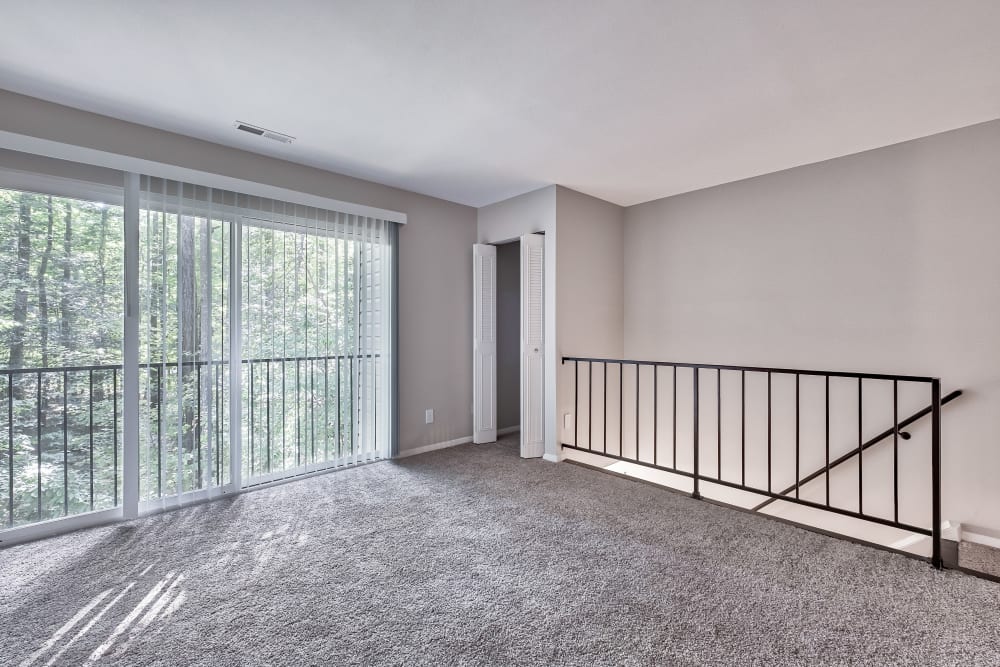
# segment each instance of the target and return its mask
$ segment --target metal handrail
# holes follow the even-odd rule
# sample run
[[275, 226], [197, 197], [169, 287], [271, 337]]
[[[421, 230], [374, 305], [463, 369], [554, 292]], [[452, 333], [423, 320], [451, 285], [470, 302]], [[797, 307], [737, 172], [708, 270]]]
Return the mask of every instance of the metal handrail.
[[[899, 422], [895, 427], [891, 427], [867, 441], [859, 448], [855, 448], [830, 462], [828, 466], [820, 468], [799, 480], [799, 487], [825, 474], [829, 474], [830, 470], [844, 463], [857, 455], [860, 451], [864, 451], [885, 440], [890, 436], [897, 435], [905, 440], [909, 439], [909, 435], [901, 431], [932, 412], [932, 406], [927, 406]], [[963, 390], [955, 390], [943, 397], [941, 401], [942, 406], [947, 404], [963, 394]], [[769, 498], [752, 508], [752, 511], [758, 511], [782, 498]], [[795, 491], [796, 486], [792, 485], [779, 492], [779, 497]]]
[[[573, 444], [562, 443], [563, 447], [584, 451], [661, 470], [691, 478], [693, 483], [692, 498], [701, 498], [700, 482], [704, 481], [765, 496], [771, 501], [780, 500], [930, 536], [932, 541], [931, 563], [938, 569], [942, 566], [941, 537], [941, 406], [958, 395], [954, 391], [942, 402], [940, 379], [935, 377], [895, 374], [837, 371], [628, 359], [565, 356], [561, 362], [574, 364], [574, 409]], [[898, 442], [900, 427], [929, 414], [931, 418], [931, 527], [917, 526], [899, 522]], [[779, 493], [772, 488], [772, 403], [771, 378], [775, 374], [795, 376], [795, 484]], [[825, 465], [821, 471], [812, 473], [804, 478], [800, 475], [800, 376], [816, 376], [825, 378]], [[746, 377], [747, 373], [767, 375], [767, 488], [746, 484]], [[863, 501], [863, 450], [893, 434], [893, 519], [888, 519], [865, 512]], [[858, 449], [833, 462], [830, 457], [830, 378], [857, 379]], [[739, 372], [741, 380], [741, 473], [739, 483], [722, 478], [722, 376], [724, 372]], [[802, 485], [854, 455], [858, 456], [857, 511], [831, 505], [828, 480], [824, 503], [799, 498]], [[587, 364], [589, 381], [588, 412], [593, 412], [594, 363], [604, 366], [604, 434], [602, 451], [595, 450], [590, 436], [585, 447], [579, 446], [579, 370], [580, 364]], [[699, 383], [704, 371], [714, 371], [717, 402], [717, 423], [718, 475], [714, 477], [704, 474], [700, 467]], [[862, 438], [863, 390], [865, 380], [892, 381], [893, 388], [893, 428], [866, 442]], [[692, 369], [692, 448], [693, 470], [680, 470], [677, 465], [677, 368]], [[658, 370], [662, 367], [673, 368], [673, 454], [671, 465], [662, 465], [658, 459]], [[640, 367], [653, 367], [653, 454], [651, 463], [640, 459]], [[931, 405], [901, 423], [898, 418], [898, 387], [900, 383], [917, 383], [931, 385]], [[619, 367], [619, 450], [617, 455], [607, 450], [608, 365]], [[624, 449], [624, 367], [635, 365], [635, 457], [626, 457]], [[588, 415], [588, 430], [592, 430], [592, 414]]]
[[606, 363], [629, 365], [664, 366], [671, 367], [738, 371], [783, 374], [821, 376], [878, 380], [892, 380], [913, 382], [930, 383], [940, 378], [923, 376], [837, 371], [826, 371], [820, 370], [743, 366], [703, 363], [624, 359], [563, 356], [561, 362], [583, 362]]

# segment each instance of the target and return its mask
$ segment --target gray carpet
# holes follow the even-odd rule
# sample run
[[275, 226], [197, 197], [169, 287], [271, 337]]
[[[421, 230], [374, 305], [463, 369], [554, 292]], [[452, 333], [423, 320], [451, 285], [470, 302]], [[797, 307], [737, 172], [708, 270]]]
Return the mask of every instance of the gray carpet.
[[728, 665], [831, 664], [1000, 665], [1000, 585], [954, 572], [936, 572], [923, 563], [730, 510], [578, 466], [521, 460], [512, 442], [459, 447], [392, 462], [377, 463], [108, 528], [95, 529], [0, 551], [0, 664], [82, 664], [93, 658], [101, 665], [506, 665]]

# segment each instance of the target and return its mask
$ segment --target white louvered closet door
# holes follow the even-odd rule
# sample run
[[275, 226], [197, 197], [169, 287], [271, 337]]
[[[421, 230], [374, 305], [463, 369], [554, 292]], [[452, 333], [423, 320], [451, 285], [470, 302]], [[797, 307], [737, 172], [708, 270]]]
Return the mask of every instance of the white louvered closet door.
[[521, 236], [521, 352], [522, 356], [521, 375], [521, 456], [527, 458], [541, 457], [544, 453], [544, 236], [539, 234]]
[[494, 442], [497, 438], [496, 415], [496, 352], [496, 247], [491, 245], [475, 244], [474, 249], [474, 424], [473, 442], [478, 443]]

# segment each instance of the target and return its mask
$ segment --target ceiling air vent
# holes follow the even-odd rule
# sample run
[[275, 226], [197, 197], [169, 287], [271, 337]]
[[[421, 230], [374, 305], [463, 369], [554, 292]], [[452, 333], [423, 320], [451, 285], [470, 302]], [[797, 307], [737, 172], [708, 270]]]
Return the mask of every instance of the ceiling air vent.
[[294, 142], [294, 137], [281, 133], [248, 124], [237, 120], [234, 125], [237, 129], [258, 136], [277, 141], [283, 143], [288, 144]]

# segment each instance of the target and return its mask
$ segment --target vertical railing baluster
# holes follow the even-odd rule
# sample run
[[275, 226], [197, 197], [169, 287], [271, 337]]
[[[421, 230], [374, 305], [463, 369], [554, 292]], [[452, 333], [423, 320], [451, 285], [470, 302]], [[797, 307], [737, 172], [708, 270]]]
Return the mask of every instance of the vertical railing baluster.
[[830, 507], [830, 376], [826, 374], [825, 379], [825, 476], [825, 488], [826, 506]]
[[302, 431], [302, 424], [300, 408], [301, 404], [301, 385], [300, 360], [295, 358], [295, 404], [296, 426], [296, 466], [302, 465], [301, 455], [302, 451], [301, 441]]
[[[216, 403], [216, 414], [219, 417], [215, 420], [216, 426], [215, 471], [216, 484], [221, 486], [223, 473], [222, 460], [222, 443], [223, 427], [225, 416], [222, 409], [223, 403], [223, 387], [222, 380], [225, 370], [224, 366], [221, 361], [214, 368], [215, 375]], [[223, 345], [222, 350], [226, 349]]]
[[894, 521], [898, 523], [899, 519], [899, 500], [898, 477], [898, 444], [899, 428], [898, 405], [898, 381], [894, 380], [893, 383], [893, 491]]
[[315, 392], [315, 359], [307, 360], [309, 370], [308, 399], [307, 406], [309, 412], [310, 446], [310, 462], [315, 464], [316, 460], [315, 446], [316, 444], [315, 429], [315, 415], [316, 411]]
[[700, 476], [699, 459], [699, 367], [693, 367], [693, 435], [692, 439], [693, 447], [693, 490], [692, 497], [697, 499], [701, 498], [699, 484]]
[[267, 461], [266, 470], [269, 474], [272, 469], [272, 463], [271, 442], [272, 438], [271, 421], [271, 396], [270, 392], [271, 386], [271, 361], [269, 358], [265, 364], [265, 371], [266, 389], [265, 393], [266, 409], [266, 451]]
[[196, 473], [194, 488], [201, 489], [204, 483], [203, 474], [202, 449], [202, 439], [203, 435], [202, 422], [202, 387], [201, 372], [202, 364], [195, 360], [196, 382], [196, 400], [197, 404], [196, 413], [197, 414], [195, 435], [197, 456]]
[[[286, 403], [287, 379], [287, 359], [282, 358], [281, 362], [282, 390], [281, 396], [282, 434], [282, 462], [281, 469], [284, 470], [287, 464], [286, 425], [287, 418]], [[338, 402], [339, 400], [339, 385], [340, 379], [339, 377], [340, 369], [338, 364]], [[285, 354], [284, 347], [281, 354]]]
[[588, 361], [588, 432], [587, 436], [588, 440], [588, 450], [592, 451], [592, 422], [593, 386], [593, 361]]
[[640, 418], [640, 366], [638, 361], [635, 366], [636, 374], [636, 396], [635, 425], [635, 457], [637, 463], [640, 459], [640, 442], [639, 438]]
[[767, 487], [768, 493], [772, 493], [772, 429], [771, 418], [772, 420], [771, 389], [771, 374], [769, 371], [767, 374]]
[[256, 450], [255, 415], [256, 411], [255, 390], [255, 383], [254, 364], [252, 359], [248, 360], [249, 380], [249, 400], [248, 404], [249, 430], [249, 473], [252, 478], [256, 471]]
[[858, 382], [858, 513], [863, 515], [863, 422], [863, 389], [862, 378], [858, 377]]
[[745, 371], [741, 369], [741, 461], [741, 485], [746, 486], [746, 402], [745, 379]]
[[623, 363], [619, 362], [619, 456], [624, 456], [624, 437], [623, 432], [624, 416], [623, 395], [624, 397], [623, 384], [624, 370]]
[[[336, 367], [337, 379], [336, 384], [337, 406], [337, 441], [338, 459], [342, 458], [343, 442], [343, 430], [342, 426], [343, 410], [341, 391], [342, 357], [338, 355], [336, 359]], [[283, 428], [283, 439], [284, 437], [284, 426]]]
[[89, 455], [89, 474], [90, 478], [89, 499], [90, 510], [93, 511], [95, 507], [94, 497], [95, 493], [95, 471], [94, 448], [94, 372], [91, 368], [89, 372]]
[[722, 450], [721, 427], [721, 369], [717, 369], [717, 391], [716, 393], [717, 407], [717, 479], [722, 480], [722, 462], [721, 458]]
[[931, 385], [931, 411], [932, 417], [931, 450], [932, 502], [932, 565], [939, 570], [943, 565], [941, 549], [941, 392], [939, 379], [933, 379]]
[[672, 368], [672, 457], [672, 465], [673, 469], [677, 470], [677, 367], [675, 364]]
[[[329, 356], [324, 357], [324, 436], [324, 460], [329, 462], [329, 433], [330, 429], [329, 410], [330, 397], [329, 394]], [[329, 331], [327, 331], [327, 356], [329, 353]]]
[[8, 483], [9, 487], [8, 506], [8, 526], [13, 526], [14, 522], [14, 424], [13, 397], [13, 374], [8, 374], [8, 388], [7, 397], [8, 419]]
[[42, 403], [43, 399], [42, 378], [41, 372], [36, 373], [36, 435], [37, 439], [36, 462], [37, 517], [40, 521], [42, 518], [42, 478], [41, 474], [42, 464]]
[[800, 496], [800, 404], [800, 376], [797, 372], [795, 375], [795, 496], [798, 500]]
[[653, 404], [652, 408], [653, 416], [653, 447], [654, 451], [653, 464], [658, 466], [658, 370], [659, 366], [655, 364], [652, 366], [653, 374]]
[[64, 516], [68, 514], [68, 490], [69, 486], [68, 465], [68, 373], [64, 370], [62, 374], [63, 386], [62, 406], [63, 436], [63, 480], [64, 484], [63, 493]]
[[113, 455], [113, 496], [114, 502], [113, 506], [117, 507], [119, 503], [118, 486], [119, 481], [118, 476], [118, 391], [117, 366], [112, 371], [113, 419], [112, 417], [113, 431], [112, 449]]
[[157, 405], [157, 498], [162, 497], [163, 466], [162, 463], [162, 397], [163, 399], [162, 389], [163, 371], [166, 367], [162, 364], [156, 367], [156, 378], [157, 391], [156, 395]]
[[354, 405], [354, 358], [353, 353], [349, 358], [350, 388], [350, 409], [351, 413], [350, 426], [350, 435], [351, 453], [354, 454], [354, 424], [356, 416], [356, 413]]
[[602, 444], [602, 453], [607, 453], [607, 417], [608, 413], [607, 404], [608, 376], [608, 362], [604, 361], [602, 365], [603, 367], [603, 389], [602, 393], [603, 403], [603, 418], [602, 429], [603, 433]]
[[579, 383], [579, 360], [574, 360], [574, 432], [574, 446], [579, 447], [580, 445], [578, 438], [579, 414], [578, 405]]

